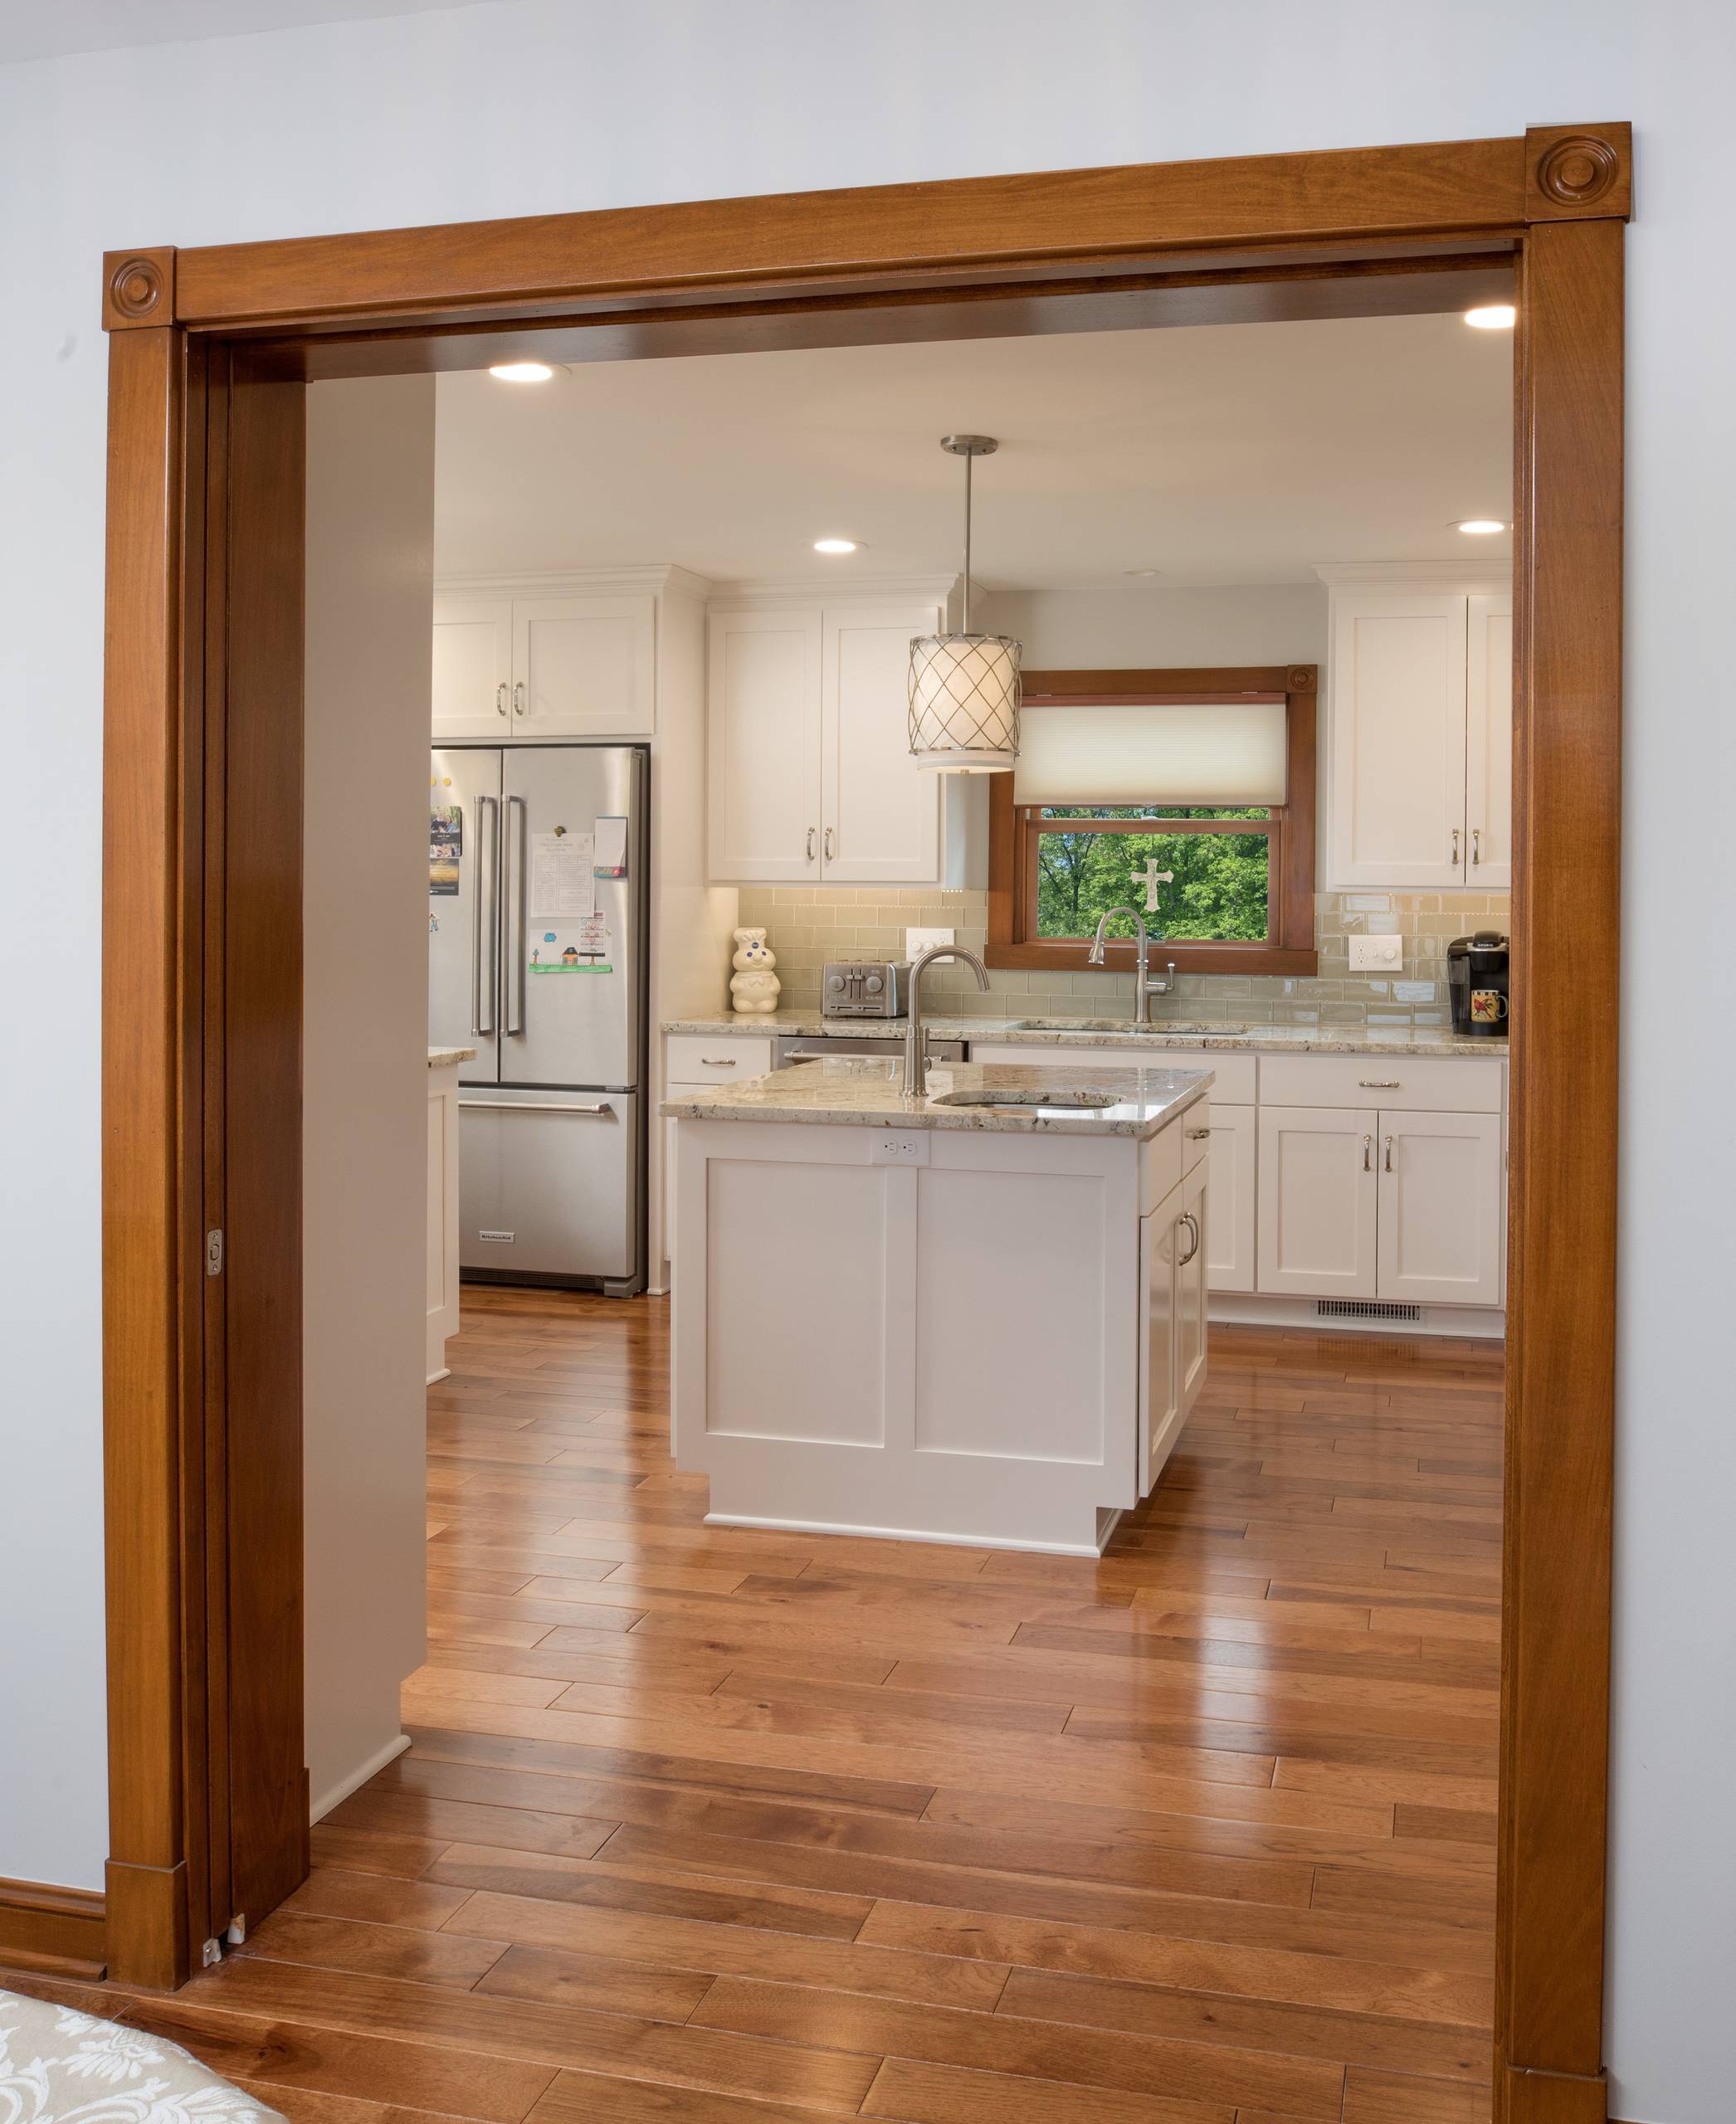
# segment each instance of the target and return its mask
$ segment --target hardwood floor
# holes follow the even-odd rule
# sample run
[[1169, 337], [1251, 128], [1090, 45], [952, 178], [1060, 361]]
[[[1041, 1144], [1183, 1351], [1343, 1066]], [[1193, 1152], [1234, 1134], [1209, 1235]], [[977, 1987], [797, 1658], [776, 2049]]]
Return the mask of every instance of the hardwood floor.
[[675, 1473], [667, 1457], [666, 1304], [467, 1288], [451, 1377], [430, 1391], [430, 1658], [404, 1692], [413, 1748], [315, 1829], [312, 1878], [235, 1953], [169, 2000], [20, 1979], [173, 2037], [302, 2124], [413, 2124], [417, 2111], [493, 2124], [799, 2124], [851, 2115], [911, 2124], [1482, 2124], [1490, 2109], [1502, 1357], [1492, 1346], [1217, 1328], [1208, 1387], [1158, 1490], [1101, 1561], [704, 1527], [705, 1482]]

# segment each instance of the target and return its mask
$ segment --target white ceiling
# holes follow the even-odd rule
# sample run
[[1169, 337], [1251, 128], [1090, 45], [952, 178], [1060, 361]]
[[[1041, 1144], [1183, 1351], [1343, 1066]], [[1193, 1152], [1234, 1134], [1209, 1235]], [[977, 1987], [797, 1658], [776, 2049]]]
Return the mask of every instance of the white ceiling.
[[322, 23], [439, 11], [453, 0], [0, 0], [0, 64], [61, 55], [244, 35]]
[[[974, 578], [1005, 588], [1122, 579], [1124, 570], [1158, 568], [1160, 585], [1309, 580], [1313, 563], [1496, 557], [1507, 538], [1469, 538], [1448, 527], [1460, 518], [1510, 515], [1511, 335], [1473, 330], [1452, 314], [1192, 328], [590, 363], [561, 371], [544, 386], [511, 386], [476, 372], [439, 378], [436, 563], [442, 573], [480, 573], [671, 562], [717, 580], [812, 576], [817, 581], [955, 570], [959, 558], [963, 468], [937, 446], [943, 432], [968, 429], [998, 436], [1000, 452], [978, 465]], [[831, 533], [856, 538], [864, 550], [843, 561], [813, 555], [811, 540]]]

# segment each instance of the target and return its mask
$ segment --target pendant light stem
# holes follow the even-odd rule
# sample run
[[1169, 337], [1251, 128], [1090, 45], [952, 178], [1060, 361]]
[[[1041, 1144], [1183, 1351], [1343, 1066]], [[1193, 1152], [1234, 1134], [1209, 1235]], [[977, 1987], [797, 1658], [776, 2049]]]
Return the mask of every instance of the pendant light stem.
[[964, 456], [965, 470], [965, 511], [962, 631], [968, 636], [970, 631], [971, 572], [972, 559], [972, 513], [973, 455], [968, 454]]

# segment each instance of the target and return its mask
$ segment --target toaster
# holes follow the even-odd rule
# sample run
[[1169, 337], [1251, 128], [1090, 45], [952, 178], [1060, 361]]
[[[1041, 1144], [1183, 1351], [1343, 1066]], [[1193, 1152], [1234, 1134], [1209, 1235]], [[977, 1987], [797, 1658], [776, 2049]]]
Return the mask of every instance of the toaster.
[[909, 962], [836, 962], [824, 964], [822, 985], [822, 1016], [847, 1018], [901, 1018], [907, 1014]]

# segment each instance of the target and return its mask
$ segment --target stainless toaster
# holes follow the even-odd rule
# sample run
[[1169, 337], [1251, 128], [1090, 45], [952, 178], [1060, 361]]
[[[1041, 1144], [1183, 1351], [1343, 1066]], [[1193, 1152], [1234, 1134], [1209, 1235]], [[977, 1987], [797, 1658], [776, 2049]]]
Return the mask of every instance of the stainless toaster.
[[822, 987], [822, 1015], [846, 1018], [901, 1018], [907, 1014], [909, 962], [836, 962], [824, 964]]

